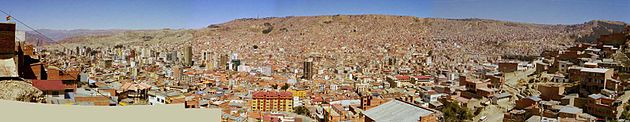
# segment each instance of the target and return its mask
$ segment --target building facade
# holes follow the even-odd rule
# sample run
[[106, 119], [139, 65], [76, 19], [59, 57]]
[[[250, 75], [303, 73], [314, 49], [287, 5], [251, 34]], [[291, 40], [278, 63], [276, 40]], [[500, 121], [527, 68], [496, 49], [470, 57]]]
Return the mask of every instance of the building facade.
[[250, 104], [252, 110], [255, 111], [280, 111], [293, 112], [293, 96], [291, 92], [285, 91], [281, 92], [271, 91], [259, 91], [253, 93], [252, 99], [249, 104]]

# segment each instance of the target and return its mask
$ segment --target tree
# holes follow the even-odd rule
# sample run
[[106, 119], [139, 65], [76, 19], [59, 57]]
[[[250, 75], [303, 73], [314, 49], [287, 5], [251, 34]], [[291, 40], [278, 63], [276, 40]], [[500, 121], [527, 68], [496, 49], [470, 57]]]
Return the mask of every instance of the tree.
[[624, 108], [624, 110], [621, 115], [620, 119], [630, 120], [630, 112], [629, 114], [630, 108], [630, 103], [628, 106], [627, 104]]
[[453, 102], [445, 105], [441, 110], [444, 114], [444, 118], [446, 122], [453, 122], [465, 120], [470, 120], [473, 118], [473, 114], [466, 108], [464, 108], [458, 105], [457, 103]]
[[307, 115], [309, 111], [308, 110], [306, 107], [302, 106], [296, 106], [298, 107], [294, 107], [294, 112], [301, 115]]
[[281, 88], [283, 90], [287, 90], [289, 87], [289, 85], [285, 83]]
[[270, 86], [274, 89], [277, 89], [278, 87], [278, 85], [276, 84], [274, 84]]

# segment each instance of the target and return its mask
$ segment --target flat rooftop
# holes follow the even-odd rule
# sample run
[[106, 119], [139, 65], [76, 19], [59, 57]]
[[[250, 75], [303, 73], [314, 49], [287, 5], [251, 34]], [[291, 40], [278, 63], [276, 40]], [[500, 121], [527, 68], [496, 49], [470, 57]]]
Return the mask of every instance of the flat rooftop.
[[604, 73], [608, 71], [609, 70], [611, 69], [601, 68], [583, 68], [579, 71], [585, 72], [589, 72], [600, 73]]

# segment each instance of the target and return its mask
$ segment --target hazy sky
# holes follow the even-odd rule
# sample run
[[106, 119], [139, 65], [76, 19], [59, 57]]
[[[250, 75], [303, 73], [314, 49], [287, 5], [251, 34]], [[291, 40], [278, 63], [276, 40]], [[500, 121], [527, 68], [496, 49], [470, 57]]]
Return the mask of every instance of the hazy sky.
[[239, 18], [298, 16], [348, 14], [382, 14], [440, 18], [482, 18], [545, 24], [576, 24], [596, 19], [611, 20], [630, 22], [630, 0], [318, 0], [314, 1], [298, 0], [230, 0], [221, 1], [201, 0], [0, 0], [0, 9], [8, 13], [37, 29], [149, 29], [172, 28], [201, 28], [211, 24], [220, 23]]

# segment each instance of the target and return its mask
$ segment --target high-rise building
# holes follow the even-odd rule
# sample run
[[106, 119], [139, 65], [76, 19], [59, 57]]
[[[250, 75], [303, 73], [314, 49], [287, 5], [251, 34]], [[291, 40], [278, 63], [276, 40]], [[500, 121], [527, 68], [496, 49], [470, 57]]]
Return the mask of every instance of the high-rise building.
[[184, 49], [184, 55], [183, 60], [184, 58], [183, 62], [184, 60], [183, 65], [186, 66], [191, 66], [193, 65], [192, 58], [192, 47], [190, 46], [186, 46]]
[[238, 58], [238, 54], [236, 53], [232, 53], [230, 57], [230, 61], [228, 63], [228, 69], [230, 70], [237, 71], [238, 67], [239, 66], [241, 65], [241, 61]]
[[303, 77], [301, 78], [305, 79], [310, 80], [313, 78], [313, 64], [312, 60], [308, 60], [304, 62], [303, 65]]
[[229, 69], [229, 66], [228, 59], [229, 61], [228, 56], [227, 54], [225, 55], [221, 55], [219, 60], [218, 67], [219, 65], [220, 69], [224, 69], [225, 70]]
[[203, 62], [209, 62], [211, 60], [211, 56], [210, 52], [204, 51], [202, 57]]
[[241, 61], [238, 59], [233, 59], [235, 60], [231, 60], [229, 66], [230, 64], [230, 70], [237, 71], [238, 67], [241, 65]]
[[182, 78], [183, 71], [182, 67], [178, 66], [173, 66], [173, 78], [176, 80], [181, 80]]

